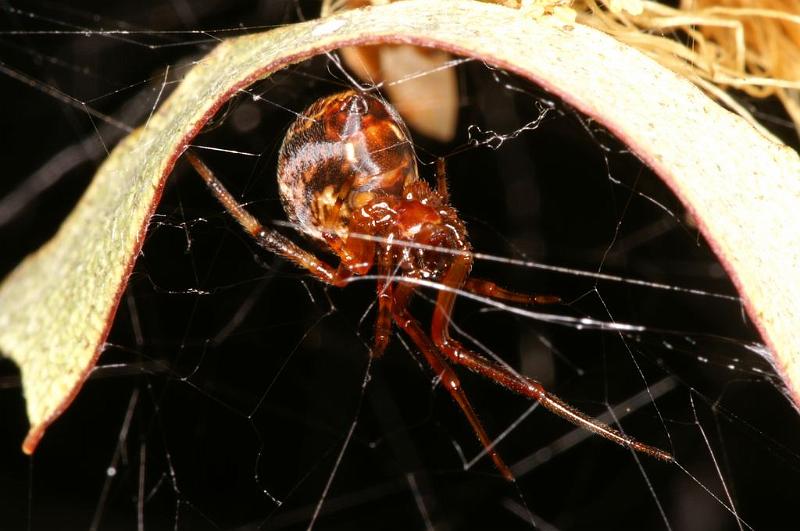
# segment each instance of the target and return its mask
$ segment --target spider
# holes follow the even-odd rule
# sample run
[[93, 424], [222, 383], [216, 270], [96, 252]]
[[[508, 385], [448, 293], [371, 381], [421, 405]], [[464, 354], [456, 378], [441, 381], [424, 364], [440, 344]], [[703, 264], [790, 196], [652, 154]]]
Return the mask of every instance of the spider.
[[[473, 258], [465, 224], [450, 204], [443, 159], [437, 162], [435, 189], [420, 179], [410, 133], [394, 108], [376, 96], [351, 90], [321, 98], [304, 111], [289, 128], [280, 150], [277, 174], [282, 205], [290, 221], [312, 239], [324, 245], [339, 258], [338, 268], [330, 265], [274, 229], [265, 226], [240, 205], [208, 167], [190, 150], [185, 156], [222, 205], [262, 248], [281, 255], [328, 285], [344, 286], [349, 278], [377, 270], [377, 312], [371, 356], [380, 357], [387, 346], [394, 325], [407, 334], [462, 411], [500, 473], [508, 480], [514, 480], [511, 470], [500, 457], [472, 407], [452, 365], [461, 365], [516, 393], [538, 401], [549, 410], [571, 422], [619, 444], [661, 460], [672, 461], [671, 454], [642, 443], [566, 404], [536, 381], [465, 347], [449, 334], [450, 320], [458, 291], [465, 291], [497, 300], [526, 304], [558, 303], [558, 297], [511, 292], [490, 281], [470, 276]], [[408, 310], [409, 303], [421, 283], [440, 285], [428, 334]]]

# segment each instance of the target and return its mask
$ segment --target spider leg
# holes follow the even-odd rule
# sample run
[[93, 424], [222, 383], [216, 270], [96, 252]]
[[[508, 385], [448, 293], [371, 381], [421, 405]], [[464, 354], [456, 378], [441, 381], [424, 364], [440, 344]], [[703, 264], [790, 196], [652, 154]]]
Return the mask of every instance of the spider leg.
[[488, 280], [477, 278], [467, 278], [464, 284], [463, 289], [482, 296], [495, 299], [524, 304], [553, 304], [561, 302], [560, 297], [551, 295], [529, 294], [521, 293], [507, 290]]
[[443, 157], [439, 157], [436, 163], [435, 172], [437, 184], [437, 193], [445, 203], [449, 203], [450, 198], [447, 180], [445, 159]]
[[[507, 366], [494, 362], [467, 348], [458, 341], [450, 337], [449, 328], [456, 292], [448, 290], [440, 290], [431, 324], [431, 338], [440, 351], [451, 361], [467, 368], [518, 394], [537, 400], [547, 409], [578, 426], [608, 439], [620, 445], [665, 461], [673, 461], [673, 457], [662, 450], [640, 442], [595, 419], [564, 402], [556, 396], [546, 391], [540, 383], [517, 373]], [[446, 285], [452, 288], [457, 288], [463, 285], [470, 269], [469, 257], [457, 257], [442, 281]]]
[[378, 265], [378, 275], [377, 288], [378, 310], [375, 326], [373, 349], [371, 355], [374, 357], [380, 357], [383, 353], [388, 345], [390, 339], [392, 323], [393, 287], [390, 279], [391, 271], [391, 264], [388, 252], [383, 251], [380, 254]]
[[325, 283], [338, 286], [344, 285], [351, 273], [347, 268], [340, 265], [337, 269], [320, 260], [315, 256], [272, 228], [263, 225], [239, 203], [217, 178], [207, 165], [191, 151], [187, 151], [184, 155], [204, 181], [215, 197], [235, 220], [254, 238], [258, 245], [267, 250], [280, 255], [304, 269]]
[[[521, 304], [554, 304], [562, 301], [560, 298], [553, 295], [530, 295], [507, 290], [488, 280], [474, 278], [468, 278], [463, 288], [473, 293], [494, 299], [503, 300], [511, 302], [517, 302]], [[445, 203], [450, 203], [450, 191], [447, 185], [447, 168], [443, 157], [439, 157], [436, 161], [436, 191]]]
[[416, 319], [407, 310], [408, 301], [414, 290], [413, 286], [401, 285], [396, 288], [391, 310], [395, 323], [410, 337], [422, 354], [436, 375], [440, 377], [445, 387], [461, 409], [481, 442], [492, 459], [496, 467], [507, 480], [514, 481], [513, 475], [508, 467], [492, 446], [492, 442], [485, 431], [460, 384], [458, 377], [439, 352]]
[[[488, 280], [474, 278], [467, 278], [463, 288], [473, 293], [495, 299], [524, 304], [552, 304], [561, 302], [560, 297], [549, 295], [525, 294], [507, 290]], [[445, 203], [449, 203], [449, 190], [447, 180], [445, 159], [441, 157], [437, 159], [435, 170], [437, 189], [437, 193]]]

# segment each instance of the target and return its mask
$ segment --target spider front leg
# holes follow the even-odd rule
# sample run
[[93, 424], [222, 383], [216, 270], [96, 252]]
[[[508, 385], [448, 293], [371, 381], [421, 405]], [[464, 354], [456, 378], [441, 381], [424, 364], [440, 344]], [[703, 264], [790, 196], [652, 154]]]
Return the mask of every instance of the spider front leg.
[[307, 270], [318, 279], [330, 285], [343, 286], [352, 274], [343, 261], [337, 269], [322, 261], [275, 230], [263, 225], [243, 207], [237, 201], [217, 178], [204, 162], [191, 151], [186, 151], [185, 156], [197, 172], [201, 176], [212, 193], [225, 209], [245, 230], [263, 248], [279, 255]]
[[451, 290], [441, 290], [437, 298], [431, 325], [431, 337], [438, 348], [448, 359], [473, 371], [516, 393], [539, 401], [545, 408], [578, 426], [608, 439], [620, 445], [665, 461], [673, 461], [673, 457], [664, 451], [636, 440], [574, 408], [544, 389], [539, 382], [518, 374], [507, 366], [491, 361], [464, 346], [458, 341], [450, 337], [449, 330], [451, 317], [456, 295], [454, 290], [463, 285], [469, 273], [471, 264], [468, 257], [457, 257], [442, 281]]

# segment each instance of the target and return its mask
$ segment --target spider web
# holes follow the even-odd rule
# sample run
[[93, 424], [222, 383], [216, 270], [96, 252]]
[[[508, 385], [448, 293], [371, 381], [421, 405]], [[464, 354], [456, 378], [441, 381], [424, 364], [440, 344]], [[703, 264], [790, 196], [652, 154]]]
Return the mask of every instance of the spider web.
[[[516, 290], [560, 295], [564, 305], [523, 309], [461, 295], [454, 316], [454, 332], [478, 352], [501, 358], [574, 405], [675, 456], [676, 464], [657, 462], [590, 435], [524, 399], [462, 370], [462, 382], [497, 448], [518, 478], [514, 485], [501, 479], [465, 421], [407, 339], [396, 332], [385, 357], [369, 362], [374, 309], [374, 278], [359, 279], [344, 289], [326, 288], [280, 259], [257, 250], [183, 163], [176, 168], [154, 220], [99, 365], [71, 407], [50, 429], [33, 459], [18, 449], [27, 427], [18, 373], [10, 362], [0, 359], [0, 468], [0, 526], [4, 529], [280, 529], [292, 528], [475, 529], [773, 529], [787, 526], [800, 463], [796, 412], [786, 399], [732, 285], [678, 201], [648, 169], [599, 126], [528, 83], [477, 61], [454, 61], [460, 92], [458, 137], [444, 145], [414, 135], [422, 175], [431, 178], [436, 157], [445, 155], [452, 201], [466, 220], [477, 258], [474, 273]], [[6, 178], [0, 182], [0, 231], [3, 273], [49, 238], [73, 205], [107, 151], [130, 129], [144, 122], [195, 61], [223, 38], [289, 23], [314, 13], [313, 2], [173, 2], [149, 5], [82, 2], [76, 8], [50, 3], [2, 4], [0, 40], [5, 132], [2, 144]], [[288, 124], [315, 98], [351, 87], [353, 83], [329, 57], [321, 57], [281, 72], [233, 100], [194, 143], [209, 165], [255, 215], [317, 252], [285, 222], [274, 177], [277, 152]], [[423, 288], [411, 311], [427, 324], [436, 290]], [[776, 135], [793, 138], [786, 122], [771, 108], [762, 109]]]

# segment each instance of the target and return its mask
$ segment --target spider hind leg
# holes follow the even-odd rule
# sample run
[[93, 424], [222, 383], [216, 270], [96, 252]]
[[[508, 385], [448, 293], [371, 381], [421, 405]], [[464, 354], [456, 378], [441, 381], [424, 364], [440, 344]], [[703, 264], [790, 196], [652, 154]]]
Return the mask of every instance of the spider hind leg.
[[535, 304], [539, 305], [546, 304], [556, 304], [561, 302], [561, 298], [554, 295], [528, 294], [507, 290], [488, 280], [473, 277], [466, 279], [463, 289], [475, 294], [498, 300], [530, 305]]
[[506, 365], [489, 360], [464, 346], [458, 341], [450, 337], [449, 329], [451, 316], [457, 294], [455, 289], [469, 284], [468, 276], [471, 264], [469, 257], [463, 256], [456, 258], [442, 281], [451, 290], [441, 290], [437, 298], [431, 325], [431, 338], [438, 350], [451, 362], [463, 366], [516, 393], [539, 401], [544, 407], [575, 425], [597, 434], [620, 445], [661, 460], [670, 462], [674, 460], [670, 454], [655, 447], [642, 443], [572, 407], [544, 389], [539, 382], [519, 374]]
[[414, 287], [407, 285], [401, 285], [396, 289], [391, 312], [395, 322], [412, 340], [423, 355], [426, 361], [459, 406], [469, 422], [473, 430], [498, 469], [505, 479], [511, 482], [515, 480], [512, 472], [494, 448], [493, 443], [487, 434], [470, 403], [455, 372], [443, 358], [440, 352], [427, 335], [418, 321], [408, 312], [407, 307], [408, 300], [414, 291]]

